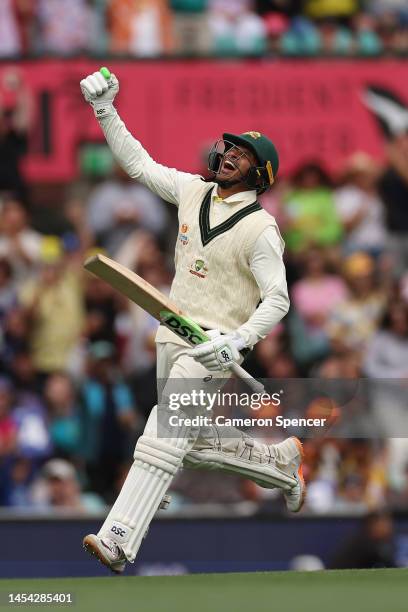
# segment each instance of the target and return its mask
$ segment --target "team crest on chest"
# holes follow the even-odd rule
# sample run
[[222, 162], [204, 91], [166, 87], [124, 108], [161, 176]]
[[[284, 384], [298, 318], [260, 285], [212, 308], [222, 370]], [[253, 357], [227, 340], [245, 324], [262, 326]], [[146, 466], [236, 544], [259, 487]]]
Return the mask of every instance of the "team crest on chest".
[[187, 224], [183, 223], [180, 227], [179, 239], [183, 246], [187, 245], [189, 241], [189, 237], [187, 235], [189, 228]]
[[205, 264], [204, 260], [200, 259], [196, 259], [194, 263], [192, 263], [189, 270], [191, 274], [192, 274], [199, 277], [200, 278], [204, 278], [206, 277], [208, 273], [208, 269], [206, 265]]

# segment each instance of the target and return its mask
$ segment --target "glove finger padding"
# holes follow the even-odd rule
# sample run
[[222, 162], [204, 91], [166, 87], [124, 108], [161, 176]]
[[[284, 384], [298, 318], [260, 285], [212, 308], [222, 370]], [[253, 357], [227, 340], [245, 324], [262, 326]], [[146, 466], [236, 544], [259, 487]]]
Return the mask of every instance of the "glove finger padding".
[[[108, 85], [106, 81], [104, 82], [106, 83], [101, 83], [95, 73], [94, 74], [89, 76], [87, 80], [89, 81], [93, 89], [94, 95], [95, 97], [98, 96], [102, 95], [103, 91], [108, 89]], [[103, 78], [101, 74], [100, 76]]]
[[91, 102], [92, 96], [96, 94], [92, 85], [88, 80], [87, 78], [81, 80], [80, 85], [83, 94], [87, 102]]
[[212, 342], [206, 342], [196, 347], [192, 350], [192, 354], [195, 358], [199, 358], [201, 362], [202, 361], [208, 356], [210, 356], [214, 357], [215, 355], [215, 348]]
[[200, 362], [203, 366], [207, 367], [216, 364], [218, 364], [218, 361], [214, 353], [213, 355], [209, 356], [206, 358], [205, 359], [201, 359]]
[[[105, 91], [109, 88], [109, 81], [107, 81], [105, 77], [98, 71], [94, 72], [92, 76], [93, 76], [100, 87], [101, 89], [101, 93]], [[98, 95], [100, 95], [99, 93], [98, 91]]]

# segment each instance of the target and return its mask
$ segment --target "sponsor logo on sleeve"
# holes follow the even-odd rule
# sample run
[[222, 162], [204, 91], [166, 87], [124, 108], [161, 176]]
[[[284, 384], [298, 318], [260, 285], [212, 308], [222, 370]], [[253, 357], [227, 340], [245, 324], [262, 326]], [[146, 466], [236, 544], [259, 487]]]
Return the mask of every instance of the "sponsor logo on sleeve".
[[188, 225], [184, 223], [183, 223], [180, 228], [179, 239], [182, 245], [184, 246], [188, 244], [189, 240], [187, 233], [189, 229]]

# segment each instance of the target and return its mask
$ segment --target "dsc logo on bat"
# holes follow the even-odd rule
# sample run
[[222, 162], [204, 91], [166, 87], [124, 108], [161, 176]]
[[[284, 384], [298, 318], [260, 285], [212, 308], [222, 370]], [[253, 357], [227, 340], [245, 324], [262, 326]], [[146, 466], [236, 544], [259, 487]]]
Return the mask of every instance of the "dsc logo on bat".
[[208, 339], [203, 331], [197, 324], [185, 317], [180, 315], [176, 315], [167, 311], [162, 311], [160, 314], [161, 320], [163, 324], [179, 336], [187, 341], [189, 344], [194, 345], [200, 344], [204, 342]]

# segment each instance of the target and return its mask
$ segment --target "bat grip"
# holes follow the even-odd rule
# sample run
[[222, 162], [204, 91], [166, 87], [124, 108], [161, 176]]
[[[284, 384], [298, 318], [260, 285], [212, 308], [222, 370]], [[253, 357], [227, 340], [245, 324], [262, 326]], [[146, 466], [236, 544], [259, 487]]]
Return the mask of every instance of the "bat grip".
[[251, 388], [253, 392], [258, 393], [264, 393], [265, 389], [263, 385], [255, 379], [245, 370], [238, 364], [234, 363], [231, 367], [231, 371], [239, 378], [242, 380]]

